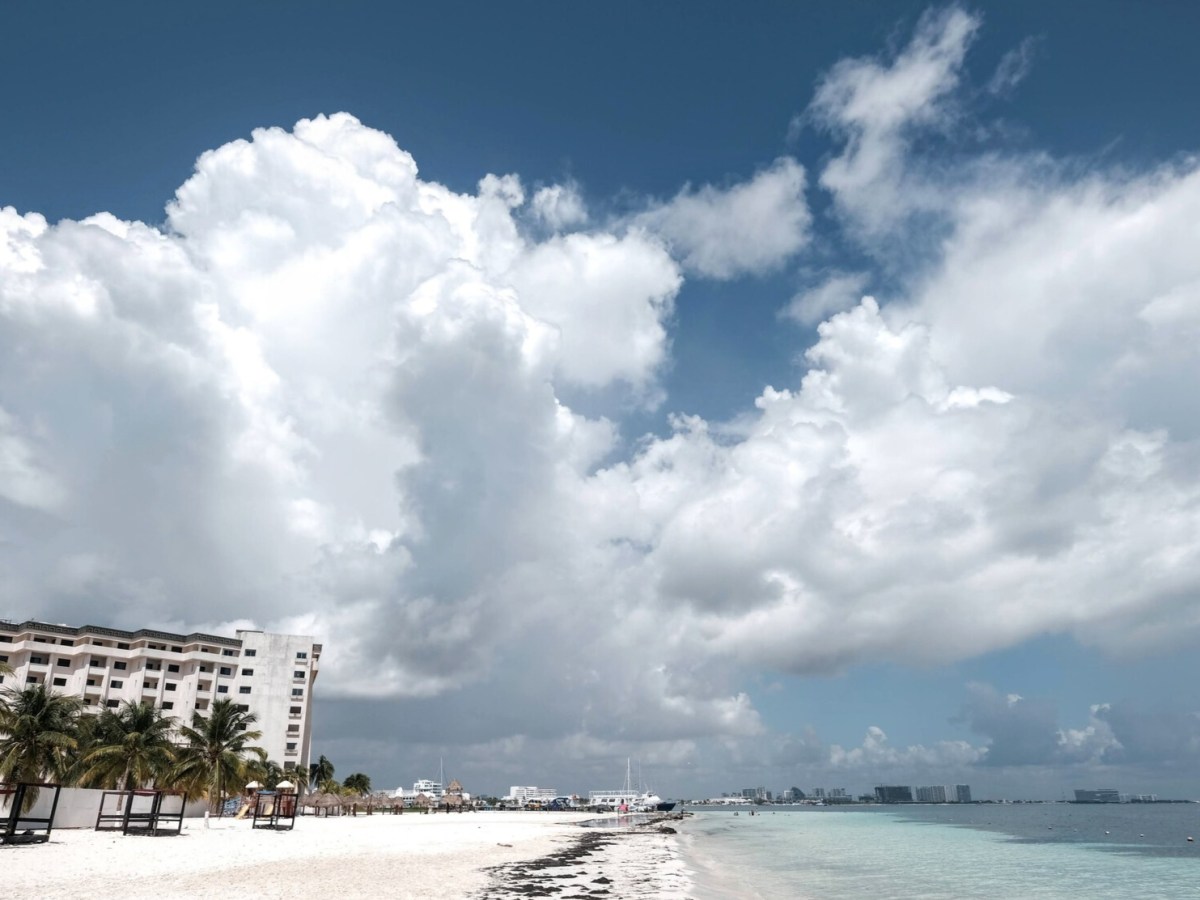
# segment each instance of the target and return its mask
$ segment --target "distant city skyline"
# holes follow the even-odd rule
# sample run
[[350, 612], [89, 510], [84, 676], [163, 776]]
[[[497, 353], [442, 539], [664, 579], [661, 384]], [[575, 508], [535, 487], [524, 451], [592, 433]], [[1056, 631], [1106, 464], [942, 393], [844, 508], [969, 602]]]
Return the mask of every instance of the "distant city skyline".
[[734, 786], [971, 785], [975, 798], [1061, 799], [1079, 788], [1200, 798], [1200, 540], [1200, 252], [1200, 124], [1189, 84], [1200, 83], [1200, 8], [1187, 4], [882, 2], [815, 4], [318, 4], [280, 6], [8, 4], [1, 10], [4, 137], [0, 149], [0, 618], [233, 636], [241, 629], [310, 636], [324, 647], [311, 709], [312, 751], [386, 786], [433, 777], [439, 763], [470, 792], [544, 783], [579, 791], [619, 784], [630, 756], [659, 795], [707, 797]]

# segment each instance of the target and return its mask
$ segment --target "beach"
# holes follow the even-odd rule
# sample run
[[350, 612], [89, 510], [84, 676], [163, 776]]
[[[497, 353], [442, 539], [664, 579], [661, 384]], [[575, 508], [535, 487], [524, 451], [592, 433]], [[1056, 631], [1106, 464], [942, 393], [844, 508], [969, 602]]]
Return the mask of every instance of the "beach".
[[255, 830], [245, 821], [188, 819], [180, 836], [126, 836], [87, 829], [55, 830], [48, 844], [0, 848], [0, 881], [7, 896], [19, 897], [142, 900], [170, 898], [245, 898], [352, 897], [471, 898], [543, 896], [612, 898], [629, 897], [688, 897], [688, 873], [678, 854], [673, 835], [657, 830], [581, 828], [579, 823], [595, 817], [585, 813], [481, 812], [456, 814], [419, 814], [297, 818], [293, 831]]

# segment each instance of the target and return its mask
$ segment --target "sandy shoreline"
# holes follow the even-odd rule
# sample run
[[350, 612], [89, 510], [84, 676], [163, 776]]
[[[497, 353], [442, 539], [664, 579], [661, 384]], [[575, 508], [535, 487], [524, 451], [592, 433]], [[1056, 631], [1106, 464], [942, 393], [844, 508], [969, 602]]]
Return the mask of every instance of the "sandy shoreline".
[[547, 896], [608, 898], [646, 896], [686, 897], [689, 877], [670, 835], [655, 831], [624, 833], [578, 827], [590, 815], [573, 813], [484, 812], [443, 815], [382, 815], [334, 818], [300, 817], [291, 833], [252, 829], [246, 821], [214, 820], [206, 831], [201, 820], [189, 820], [178, 837], [140, 837], [81, 830], [55, 830], [49, 844], [0, 848], [0, 881], [7, 896], [49, 898], [88, 897], [92, 900], [161, 900], [165, 898], [272, 898], [377, 896], [431, 898]]

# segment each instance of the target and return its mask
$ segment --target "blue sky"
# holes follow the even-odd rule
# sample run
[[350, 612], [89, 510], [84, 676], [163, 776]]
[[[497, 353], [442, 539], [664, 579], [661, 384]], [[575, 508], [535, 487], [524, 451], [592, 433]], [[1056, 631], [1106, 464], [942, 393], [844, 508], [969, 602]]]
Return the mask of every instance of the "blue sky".
[[541, 780], [584, 791], [629, 754], [643, 758], [664, 793], [713, 793], [749, 784], [865, 787], [879, 780], [974, 781], [996, 796], [1047, 795], [1098, 783], [1195, 797], [1196, 667], [1196, 417], [1190, 337], [1200, 322], [1193, 185], [1200, 128], [1188, 86], [1200, 80], [1190, 42], [1200, 16], [1188, 3], [1013, 3], [954, 6], [863, 1], [835, 4], [380, 4], [12, 6], [2, 11], [5, 138], [0, 141], [0, 198], [10, 250], [0, 261], [0, 484], [0, 569], [12, 585], [0, 614], [132, 626], [309, 628], [331, 647], [317, 750], [389, 784], [427, 776], [439, 756], [487, 791]]

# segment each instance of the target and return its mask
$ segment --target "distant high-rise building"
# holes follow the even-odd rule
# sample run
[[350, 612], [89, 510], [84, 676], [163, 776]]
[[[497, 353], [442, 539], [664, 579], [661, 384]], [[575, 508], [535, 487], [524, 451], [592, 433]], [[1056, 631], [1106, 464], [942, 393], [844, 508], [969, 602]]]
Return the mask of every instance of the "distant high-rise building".
[[849, 796], [844, 788], [831, 788], [828, 792], [827, 797], [831, 799], [846, 798]]
[[744, 799], [755, 800], [758, 796], [758, 788], [745, 788], [741, 790], [741, 795]]
[[1074, 791], [1076, 803], [1120, 803], [1119, 791], [1112, 789], [1084, 790], [1078, 789]]
[[955, 791], [957, 802], [962, 803], [971, 803], [972, 801], [971, 790], [969, 785], [959, 784], [955, 786]]
[[931, 786], [918, 786], [916, 789], [916, 798], [917, 802], [931, 803], [943, 803], [947, 802], [946, 788], [942, 785], [935, 785]]
[[912, 802], [913, 798], [910, 786], [881, 785], [875, 786], [875, 794], [877, 802], [886, 803]]
[[812, 796], [817, 799], [824, 799], [826, 796], [826, 789], [818, 787], [813, 789]]

